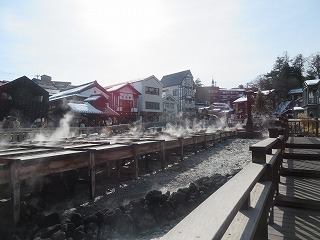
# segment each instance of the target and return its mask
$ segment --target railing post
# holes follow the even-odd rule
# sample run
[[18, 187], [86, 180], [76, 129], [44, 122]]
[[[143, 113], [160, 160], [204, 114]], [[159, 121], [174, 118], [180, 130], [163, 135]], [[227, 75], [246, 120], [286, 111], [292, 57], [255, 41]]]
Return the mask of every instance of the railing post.
[[96, 173], [95, 168], [95, 154], [91, 152], [89, 156], [89, 166], [90, 182], [90, 198], [93, 199], [94, 199], [95, 195], [96, 183], [95, 177]]
[[207, 140], [208, 134], [204, 134], [204, 148], [207, 149], [208, 147]]
[[194, 148], [194, 152], [196, 155], [198, 151], [197, 142], [197, 136], [192, 136], [193, 140]]
[[138, 179], [138, 175], [139, 165], [138, 166], [139, 154], [138, 147], [139, 145], [135, 143], [132, 144], [133, 148], [133, 152], [134, 166], [134, 170], [135, 174], [134, 172], [135, 179]]
[[315, 123], [316, 127], [315, 125], [316, 129], [316, 137], [319, 137], [319, 122], [318, 118], [315, 118]]
[[180, 160], [183, 161], [184, 150], [183, 149], [183, 140], [185, 140], [181, 137], [178, 138], [178, 139], [180, 147]]
[[20, 174], [19, 172], [20, 160], [12, 160], [11, 165], [10, 163], [10, 168], [11, 188], [11, 198], [13, 210], [13, 224], [16, 226], [20, 220]]
[[165, 150], [165, 140], [160, 140], [160, 157], [162, 172], [166, 171], [165, 170], [165, 155], [166, 157]]

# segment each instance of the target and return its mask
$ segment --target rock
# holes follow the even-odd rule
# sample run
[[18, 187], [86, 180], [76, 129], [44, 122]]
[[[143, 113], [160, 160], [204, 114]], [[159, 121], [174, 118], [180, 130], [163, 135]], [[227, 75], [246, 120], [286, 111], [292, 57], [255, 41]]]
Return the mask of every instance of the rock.
[[150, 191], [146, 194], [145, 199], [148, 205], [158, 204], [160, 200], [160, 196], [162, 195], [162, 192], [157, 190], [152, 190]]
[[54, 233], [60, 230], [65, 232], [68, 229], [64, 227], [66, 226], [64, 226], [60, 224], [56, 224], [56, 225], [51, 226], [44, 229], [40, 229], [35, 236], [35, 237], [39, 237], [43, 239], [43, 238], [47, 238], [51, 237]]
[[43, 225], [44, 227], [48, 227], [54, 225], [59, 224], [61, 219], [60, 218], [59, 214], [55, 212], [56, 213], [53, 213], [47, 216], [43, 219]]
[[95, 214], [97, 218], [97, 222], [100, 226], [103, 222], [104, 220], [104, 215], [102, 211], [100, 211]]
[[112, 231], [111, 227], [107, 225], [102, 225], [100, 228], [99, 236], [98, 234], [100, 240], [105, 240], [109, 239]]
[[90, 222], [87, 226], [86, 228], [86, 232], [87, 238], [89, 240], [94, 240], [98, 239], [99, 233], [99, 227], [97, 223]]
[[116, 212], [114, 217], [114, 221], [111, 223], [111, 227], [121, 235], [132, 235], [136, 233], [136, 226], [134, 222], [134, 219], [129, 215], [131, 214], [118, 214], [116, 210]]
[[58, 231], [54, 233], [51, 237], [52, 240], [65, 240], [66, 234], [66, 233], [61, 230], [58, 230]]
[[84, 227], [82, 225], [78, 226], [78, 227], [74, 229], [73, 234], [72, 236], [73, 240], [86, 240], [86, 233], [84, 231]]
[[85, 224], [88, 224], [92, 222], [97, 223], [97, 216], [95, 214], [91, 214], [91, 215], [84, 217], [83, 221], [84, 221]]
[[34, 216], [34, 220], [40, 227], [44, 227], [45, 217], [46, 219], [46, 214], [43, 212], [39, 212]]
[[75, 224], [76, 228], [77, 227], [83, 224], [83, 220], [82, 215], [78, 213], [74, 213], [71, 218], [71, 222]]
[[105, 213], [104, 216], [104, 224], [111, 225], [111, 224], [113, 221], [115, 214], [115, 210], [111, 209], [113, 210], [108, 209]]
[[177, 205], [185, 203], [186, 199], [186, 194], [181, 191], [177, 191], [179, 192], [173, 192], [168, 199], [168, 200], [171, 204], [174, 207], [178, 206]]
[[148, 228], [154, 227], [156, 224], [156, 222], [152, 215], [151, 215], [148, 213], [144, 213], [144, 214], [140, 216], [139, 221], [135, 222], [137, 223], [137, 226], [140, 230], [144, 230]]

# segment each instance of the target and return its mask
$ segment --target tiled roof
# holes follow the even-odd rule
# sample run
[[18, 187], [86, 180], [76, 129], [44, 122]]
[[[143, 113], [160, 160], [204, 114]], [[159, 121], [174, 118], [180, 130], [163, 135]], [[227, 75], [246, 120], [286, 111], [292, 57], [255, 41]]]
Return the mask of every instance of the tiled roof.
[[78, 93], [89, 87], [95, 83], [95, 80], [94, 82], [90, 82], [73, 88], [60, 92], [52, 96], [52, 99], [55, 99], [61, 96], [69, 96], [73, 94]]
[[190, 70], [186, 70], [181, 72], [175, 73], [168, 75], [162, 77], [161, 82], [163, 83], [163, 87], [167, 87], [171, 86], [180, 85], [183, 79], [188, 75], [192, 75]]

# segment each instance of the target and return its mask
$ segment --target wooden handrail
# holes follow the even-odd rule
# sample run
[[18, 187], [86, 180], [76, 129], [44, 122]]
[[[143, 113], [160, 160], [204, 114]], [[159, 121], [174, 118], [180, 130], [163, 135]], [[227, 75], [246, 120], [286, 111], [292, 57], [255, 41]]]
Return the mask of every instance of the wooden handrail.
[[[267, 226], [268, 214], [273, 205], [273, 197], [277, 189], [280, 164], [282, 160], [282, 142], [284, 136], [277, 138], [270, 138], [250, 146], [253, 158], [251, 163], [246, 166], [237, 174], [201, 204], [193, 211], [160, 239], [218, 239], [231, 237], [235, 239], [267, 239]], [[253, 197], [255, 203], [250, 203]], [[273, 150], [276, 146], [278, 150]], [[246, 213], [241, 215], [241, 211]], [[249, 220], [247, 216], [251, 216]]]

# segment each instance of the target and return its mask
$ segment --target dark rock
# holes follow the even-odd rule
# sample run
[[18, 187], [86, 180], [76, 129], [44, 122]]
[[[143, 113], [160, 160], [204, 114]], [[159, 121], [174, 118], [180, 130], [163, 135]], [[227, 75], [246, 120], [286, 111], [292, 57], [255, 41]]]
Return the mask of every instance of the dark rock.
[[76, 228], [77, 227], [83, 224], [83, 219], [81, 214], [79, 213], [74, 213], [71, 218], [71, 222], [75, 224]]
[[109, 239], [112, 231], [111, 227], [107, 225], [102, 225], [100, 228], [99, 236], [98, 234], [100, 240], [105, 240]]
[[110, 225], [111, 225], [111, 224], [113, 221], [115, 214], [115, 210], [111, 209], [113, 210], [108, 209], [105, 213], [104, 216], [104, 223]]
[[66, 233], [67, 237], [72, 237], [74, 230], [76, 227], [74, 223], [70, 222], [66, 223], [67, 225], [67, 229]]
[[183, 205], [180, 204], [176, 207], [175, 212], [175, 218], [180, 218], [184, 217], [189, 213]]
[[34, 216], [34, 220], [40, 227], [44, 227], [45, 217], [46, 219], [46, 214], [43, 212], [39, 212]]
[[60, 224], [56, 224], [56, 225], [51, 226], [44, 229], [40, 229], [36, 234], [35, 237], [39, 237], [43, 239], [44, 238], [48, 238], [56, 232], [60, 230], [64, 231], [64, 233], [67, 229], [66, 230], [65, 226], [64, 226]]
[[148, 205], [151, 205], [158, 204], [160, 200], [160, 196], [162, 195], [162, 192], [157, 190], [154, 190], [150, 191], [146, 194], [145, 199]]
[[97, 222], [99, 225], [103, 223], [104, 219], [104, 215], [102, 211], [100, 211], [95, 214], [97, 218]]
[[65, 240], [66, 234], [64, 231], [60, 230], [58, 230], [58, 231], [54, 233], [51, 237], [52, 240]]
[[135, 222], [137, 223], [137, 227], [141, 230], [145, 230], [145, 229], [154, 227], [156, 224], [156, 222], [154, 218], [151, 214], [147, 213], [144, 213], [144, 214], [140, 216], [139, 221]]
[[90, 222], [87, 226], [86, 231], [87, 239], [90, 240], [94, 240], [98, 239], [99, 233], [99, 227], [97, 223]]
[[85, 224], [88, 224], [92, 222], [97, 223], [97, 216], [95, 214], [91, 214], [91, 215], [84, 217], [83, 221], [84, 221]]
[[136, 226], [134, 222], [134, 219], [128, 214], [118, 214], [116, 210], [114, 220], [111, 224], [112, 228], [116, 230], [119, 234], [124, 235], [131, 235], [135, 234], [136, 230]]
[[43, 219], [43, 225], [44, 227], [48, 227], [54, 225], [59, 224], [61, 219], [60, 218], [59, 214], [55, 212], [56, 213], [53, 213], [47, 216]]
[[74, 229], [73, 234], [72, 236], [73, 240], [86, 240], [86, 232], [85, 234], [83, 225], [82, 225], [78, 226], [78, 227]]
[[186, 199], [186, 194], [180, 191], [176, 192], [173, 192], [168, 199], [168, 200], [171, 204], [174, 207], [178, 206], [177, 205], [185, 203]]

